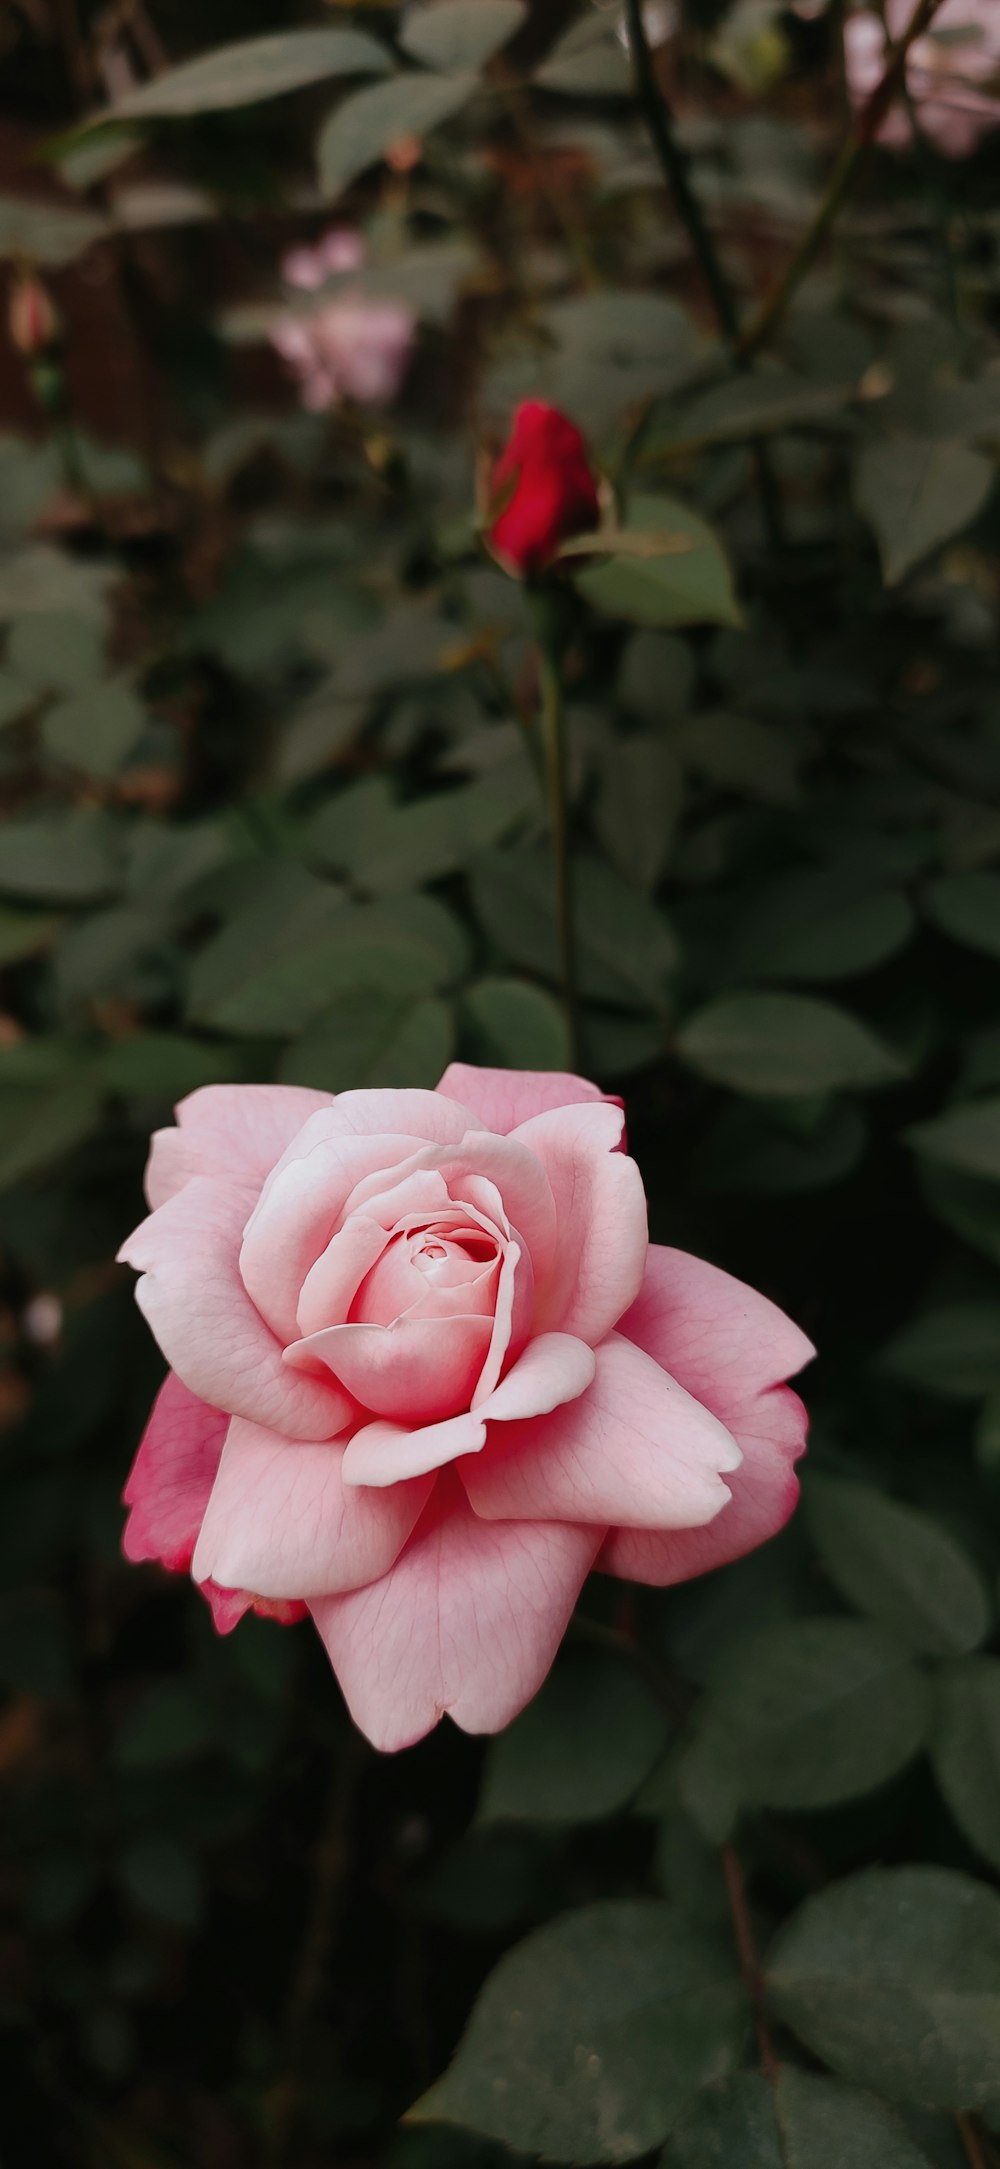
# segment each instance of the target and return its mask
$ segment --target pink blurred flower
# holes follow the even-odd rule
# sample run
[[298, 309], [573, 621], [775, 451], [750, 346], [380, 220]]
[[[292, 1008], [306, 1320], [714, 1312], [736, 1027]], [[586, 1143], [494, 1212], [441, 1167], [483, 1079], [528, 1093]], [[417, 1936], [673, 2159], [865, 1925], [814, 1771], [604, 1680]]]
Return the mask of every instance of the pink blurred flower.
[[154, 1136], [146, 1183], [152, 1210], [120, 1255], [142, 1273], [137, 1298], [172, 1369], [157, 1401], [126, 1488], [126, 1556], [194, 1574], [225, 1633], [249, 1606], [287, 1620], [310, 1611], [357, 1723], [379, 1748], [397, 1749], [423, 1736], [447, 1712], [468, 1732], [496, 1732], [541, 1686], [591, 1568], [664, 1586], [735, 1558], [774, 1534], [794, 1508], [806, 1416], [785, 1382], [813, 1353], [803, 1334], [768, 1301], [705, 1262], [648, 1242], [642, 1178], [623, 1148], [621, 1106], [578, 1077], [450, 1066], [436, 1091], [364, 1090], [333, 1096], [294, 1087], [208, 1086], [180, 1104], [177, 1125]]
[[[983, 136], [1000, 124], [1000, 100], [993, 88], [1000, 85], [1000, 0], [944, 0], [929, 31], [912, 44], [906, 62], [906, 85], [922, 130], [946, 157], [966, 156]], [[884, 25], [877, 14], [866, 10], [848, 17], [844, 33], [848, 80], [853, 101], [859, 105], [873, 92], [884, 72], [888, 51], [886, 35], [899, 38], [912, 16], [912, 0], [887, 0]], [[907, 106], [898, 97], [879, 130], [879, 140], [893, 147], [906, 147], [913, 137]]]
[[[272, 327], [272, 342], [299, 380], [304, 405], [318, 412], [347, 398], [372, 407], [389, 404], [398, 394], [411, 356], [416, 330], [415, 312], [406, 304], [389, 298], [371, 298], [350, 286], [308, 312], [285, 312]], [[287, 285], [316, 294], [331, 278], [358, 270], [365, 260], [363, 237], [348, 228], [333, 228], [313, 247], [299, 247], [287, 252], [281, 267]]]

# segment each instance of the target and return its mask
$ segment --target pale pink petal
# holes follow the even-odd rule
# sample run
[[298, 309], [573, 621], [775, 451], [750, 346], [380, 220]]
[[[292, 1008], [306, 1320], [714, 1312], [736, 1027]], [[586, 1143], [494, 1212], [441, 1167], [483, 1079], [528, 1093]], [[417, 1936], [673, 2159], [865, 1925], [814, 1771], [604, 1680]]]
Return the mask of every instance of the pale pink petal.
[[508, 1228], [519, 1236], [531, 1259], [536, 1285], [549, 1277], [560, 1231], [557, 1225], [556, 1202], [543, 1159], [516, 1139], [490, 1135], [483, 1131], [470, 1132], [456, 1149], [439, 1152], [435, 1162], [444, 1176], [453, 1202], [467, 1202], [489, 1218], [501, 1213]]
[[351, 1406], [333, 1382], [296, 1374], [283, 1364], [282, 1350], [251, 1301], [239, 1273], [238, 1258], [245, 1208], [242, 1194], [222, 1183], [196, 1176], [134, 1231], [118, 1255], [143, 1274], [136, 1291], [138, 1302], [168, 1362], [193, 1393], [230, 1413], [273, 1426], [290, 1437], [318, 1439], [334, 1436], [350, 1418]]
[[731, 1501], [707, 1527], [661, 1532], [621, 1528], [611, 1530], [599, 1561], [602, 1570], [630, 1580], [661, 1586], [683, 1581], [735, 1560], [775, 1535], [795, 1510], [799, 1488], [793, 1465], [806, 1448], [807, 1414], [798, 1396], [789, 1387], [777, 1386], [762, 1392], [751, 1405], [749, 1414], [734, 1425], [744, 1457], [742, 1465], [730, 1478]]
[[443, 1468], [460, 1456], [477, 1452], [486, 1439], [486, 1425], [480, 1415], [467, 1411], [442, 1421], [414, 1428], [380, 1419], [358, 1429], [345, 1445], [343, 1483], [362, 1488], [384, 1489]]
[[730, 1490], [721, 1477], [739, 1467], [740, 1453], [728, 1431], [663, 1370], [622, 1337], [613, 1333], [597, 1351], [595, 1381], [582, 1395], [548, 1415], [490, 1430], [487, 1448], [459, 1470], [475, 1512], [488, 1519], [572, 1520], [609, 1526], [618, 1523], [659, 1529], [695, 1527], [710, 1521], [727, 1505]]
[[441, 1078], [437, 1090], [471, 1108], [488, 1129], [503, 1136], [534, 1115], [569, 1104], [608, 1098], [595, 1085], [584, 1079], [568, 1073], [523, 1071], [476, 1067], [462, 1063], [451, 1063]]
[[286, 1341], [298, 1337], [298, 1303], [305, 1280], [338, 1229], [350, 1195], [362, 1175], [373, 1173], [384, 1179], [399, 1162], [410, 1159], [420, 1142], [408, 1136], [349, 1136], [318, 1140], [308, 1151], [293, 1150], [272, 1172], [247, 1220], [240, 1249], [240, 1272], [251, 1298], [274, 1332]]
[[343, 1447], [289, 1441], [267, 1429], [236, 1419], [231, 1426], [194, 1555], [192, 1571], [196, 1581], [211, 1579], [228, 1589], [253, 1591], [256, 1597], [285, 1600], [353, 1589], [386, 1573], [413, 1528], [431, 1491], [431, 1480], [396, 1487], [390, 1492], [346, 1489], [342, 1479]]
[[388, 1326], [373, 1323], [337, 1324], [292, 1344], [285, 1352], [285, 1362], [306, 1371], [321, 1364], [363, 1408], [393, 1421], [417, 1425], [437, 1423], [468, 1408], [489, 1348], [493, 1325], [492, 1318], [469, 1315], [439, 1318], [398, 1318]]
[[558, 1244], [554, 1266], [545, 1285], [537, 1287], [536, 1327], [567, 1331], [597, 1346], [637, 1295], [641, 1286], [648, 1244], [646, 1204], [642, 1180], [635, 1162], [618, 1149], [625, 1119], [617, 1106], [603, 1102], [558, 1108], [527, 1120], [514, 1132], [511, 1142], [526, 1146], [544, 1165], [555, 1202]]
[[598, 1359], [589, 1345], [571, 1336], [560, 1333], [547, 1333], [539, 1336], [529, 1343], [486, 1401], [478, 1405], [477, 1415], [490, 1421], [510, 1422], [541, 1416], [584, 1393], [594, 1379]]
[[130, 1509], [123, 1534], [123, 1551], [130, 1561], [158, 1560], [172, 1572], [188, 1571], [218, 1466], [230, 1418], [194, 1395], [173, 1372], [169, 1372], [156, 1398], [124, 1491], [124, 1502]]
[[250, 1189], [256, 1195], [274, 1165], [310, 1117], [334, 1105], [330, 1094], [296, 1086], [219, 1084], [202, 1087], [182, 1100], [175, 1111], [177, 1127], [154, 1133], [146, 1173], [146, 1195], [152, 1208], [162, 1205], [194, 1175], [221, 1177]]
[[361, 1214], [355, 1214], [331, 1240], [304, 1280], [297, 1308], [296, 1331], [303, 1336], [321, 1330], [331, 1323], [346, 1320], [351, 1304], [367, 1274], [383, 1252], [388, 1239], [385, 1229]]
[[337, 1137], [406, 1135], [423, 1143], [456, 1144], [468, 1129], [481, 1127], [471, 1110], [435, 1090], [371, 1088], [342, 1092], [306, 1124], [299, 1137], [291, 1141], [285, 1160], [310, 1153], [316, 1145]]
[[419, 1740], [447, 1713], [468, 1733], [493, 1733], [508, 1724], [537, 1692], [551, 1665], [600, 1540], [593, 1529], [543, 1525], [486, 1523], [472, 1515], [458, 1485], [441, 1479], [422, 1522], [390, 1573], [373, 1586], [314, 1604], [311, 1609], [356, 1724], [379, 1750], [393, 1751]]
[[680, 1250], [650, 1244], [641, 1292], [621, 1321], [620, 1331], [648, 1353], [731, 1428], [736, 1413], [746, 1409], [760, 1390], [780, 1383], [800, 1370], [816, 1353], [805, 1334], [773, 1302], [711, 1264]]

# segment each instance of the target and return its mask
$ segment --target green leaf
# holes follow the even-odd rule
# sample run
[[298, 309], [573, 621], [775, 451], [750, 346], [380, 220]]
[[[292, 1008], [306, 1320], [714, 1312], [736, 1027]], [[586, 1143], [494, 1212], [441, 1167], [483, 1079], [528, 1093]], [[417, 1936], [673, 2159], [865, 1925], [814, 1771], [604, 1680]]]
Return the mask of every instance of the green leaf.
[[0, 906], [0, 967], [17, 962], [48, 947], [58, 933], [61, 922], [58, 917], [40, 912]]
[[810, 2050], [848, 2080], [894, 2099], [940, 2109], [977, 2108], [1000, 2094], [1000, 1896], [963, 1873], [920, 1865], [866, 1871], [840, 1880], [807, 1901], [779, 1933], [765, 1963], [766, 1986], [777, 2011]]
[[1000, 1873], [1000, 1658], [975, 1657], [941, 1670], [935, 1682], [935, 1711], [930, 1742], [931, 1759], [940, 1789], [962, 1833], [993, 1867]]
[[478, 1039], [484, 1064], [515, 1069], [557, 1070], [569, 1067], [570, 1053], [566, 1021], [556, 1000], [541, 988], [512, 978], [486, 977], [465, 991], [462, 1004]]
[[128, 1097], [159, 1102], [174, 1102], [206, 1084], [225, 1080], [232, 1072], [228, 1052], [170, 1032], [147, 1031], [122, 1039], [107, 1049], [100, 1061], [100, 1073], [106, 1090]]
[[0, 198], [0, 258], [23, 257], [48, 268], [58, 269], [72, 262], [95, 242], [106, 237], [111, 231], [108, 221], [94, 212], [59, 202], [34, 202], [21, 198]]
[[1000, 874], [983, 870], [974, 870], [946, 876], [930, 884], [924, 896], [925, 909], [932, 920], [956, 941], [995, 958], [1000, 957]]
[[782, 2064], [772, 2084], [761, 2072], [743, 2072], [725, 2085], [701, 2093], [670, 2142], [663, 2159], [663, 2169], [930, 2169], [929, 2158], [914, 2145], [902, 2121], [882, 2102], [832, 2080]]
[[631, 97], [635, 91], [631, 63], [613, 29], [601, 14], [576, 23], [551, 49], [543, 63], [535, 71], [533, 80], [546, 90], [576, 97]]
[[870, 1625], [848, 1619], [800, 1619], [764, 1628], [728, 1649], [713, 1669], [693, 1737], [680, 1765], [681, 1798], [695, 1820], [708, 1836], [727, 1837], [739, 1807], [767, 1806], [789, 1810], [815, 1810], [874, 1791], [903, 1768], [921, 1748], [928, 1707], [922, 1679], [897, 1643]]
[[609, 740], [602, 758], [599, 790], [594, 809], [594, 824], [599, 839], [619, 873], [646, 890], [653, 890], [669, 863], [682, 801], [683, 777], [675, 750], [661, 737], [633, 735]]
[[588, 2169], [589, 2164], [629, 2162], [661, 2143], [696, 2088], [726, 2076], [736, 2062], [746, 2023], [744, 1992], [728, 1950], [694, 1931], [668, 1904], [649, 1900], [611, 1900], [574, 1911], [540, 1929], [504, 1957], [485, 1983], [450, 2069], [410, 2115], [411, 2120], [455, 2122], [528, 2154]]
[[390, 65], [386, 50], [366, 33], [351, 28], [321, 28], [285, 31], [224, 46], [154, 77], [118, 99], [110, 112], [96, 116], [97, 120], [181, 116], [236, 108], [269, 99], [329, 77], [384, 72]]
[[[625, 1008], [664, 1007], [667, 984], [677, 965], [677, 952], [671, 930], [654, 905], [600, 860], [581, 856], [575, 868], [575, 918], [580, 987], [585, 998]], [[560, 985], [561, 968], [555, 921], [552, 867], [547, 848], [483, 852], [473, 866], [470, 879], [475, 912], [498, 949], [518, 965]]]
[[714, 531], [692, 509], [675, 498], [650, 494], [630, 497], [622, 521], [631, 530], [674, 537], [688, 546], [681, 553], [639, 558], [630, 555], [610, 559], [577, 575], [576, 587], [590, 604], [610, 615], [646, 626], [673, 627], [711, 623], [737, 626], [742, 622], [725, 553]]
[[39, 1088], [8, 1086], [4, 1077], [0, 1077], [0, 1185], [4, 1190], [33, 1176], [78, 1146], [98, 1128], [104, 1099], [98, 1078], [80, 1062], [73, 1076], [57, 1079]]
[[174, 1926], [191, 1930], [199, 1924], [203, 1906], [202, 1878], [196, 1855], [172, 1837], [151, 1835], [138, 1838], [123, 1854], [120, 1865], [121, 1879], [130, 1896], [148, 1913]]
[[700, 1185], [709, 1193], [772, 1196], [791, 1196], [825, 1188], [840, 1181], [858, 1165], [867, 1144], [868, 1132], [863, 1113], [851, 1103], [835, 1102], [816, 1124], [803, 1133], [779, 1120], [783, 1107], [798, 1108], [799, 1102], [782, 1103], [779, 1109], [743, 1101], [727, 1104], [697, 1152], [695, 1164]]
[[317, 144], [320, 190], [328, 200], [336, 197], [369, 166], [381, 159], [391, 144], [407, 134], [422, 138], [453, 115], [472, 97], [480, 84], [474, 72], [441, 75], [410, 72], [357, 92], [341, 103], [324, 125]]
[[796, 980], [833, 982], [872, 970], [898, 952], [912, 936], [915, 917], [905, 897], [896, 889], [861, 890], [835, 872], [795, 874], [741, 894], [732, 929], [724, 944], [719, 974], [729, 982], [745, 980]]
[[933, 1516], [888, 1497], [868, 1485], [825, 1476], [809, 1476], [805, 1486], [804, 1508], [809, 1529], [828, 1574], [845, 1600], [899, 1635], [912, 1650], [933, 1655], [963, 1654], [977, 1647], [990, 1629], [992, 1608], [982, 1574], [959, 1542]]
[[520, 0], [425, 0], [425, 4], [411, 8], [404, 22], [400, 43], [413, 58], [430, 67], [444, 70], [477, 68], [483, 66], [520, 28], [525, 19], [525, 9]]
[[105, 644], [101, 628], [94, 620], [67, 612], [35, 612], [17, 620], [8, 630], [6, 664], [24, 683], [35, 691], [73, 693], [99, 679], [103, 673]]
[[895, 1083], [906, 1073], [899, 1057], [860, 1020], [826, 1002], [795, 995], [745, 993], [721, 997], [691, 1017], [676, 1037], [677, 1052], [693, 1070], [735, 1091], [771, 1097], [799, 1097], [851, 1088], [862, 1089]]
[[479, 1811], [481, 1822], [508, 1820], [572, 1825], [604, 1819], [622, 1809], [635, 1793], [664, 1747], [666, 1735], [665, 1719], [649, 1691], [626, 1663], [603, 1651], [565, 1650], [535, 1699], [490, 1747]]
[[800, 796], [798, 771], [803, 758], [803, 744], [787, 731], [756, 718], [721, 709], [692, 716], [679, 731], [675, 740], [685, 766], [717, 787], [766, 805], [793, 806]]
[[367, 778], [329, 801], [308, 825], [307, 843], [317, 862], [350, 875], [358, 889], [369, 895], [390, 895], [460, 870], [538, 808], [538, 783], [528, 760], [519, 756], [492, 769], [486, 777], [446, 792], [433, 792], [402, 805], [396, 802], [384, 777]]
[[48, 902], [72, 904], [93, 903], [113, 893], [120, 881], [117, 827], [105, 812], [92, 808], [79, 808], [64, 814], [8, 821], [0, 834], [0, 891]]
[[983, 454], [959, 443], [902, 435], [866, 444], [856, 460], [854, 484], [857, 506], [876, 533], [886, 585], [897, 585], [911, 569], [976, 520], [991, 493], [995, 478], [995, 463]]
[[45, 714], [42, 725], [42, 740], [50, 756], [88, 774], [104, 777], [113, 776], [135, 744], [146, 725], [146, 710], [130, 683], [122, 679], [98, 684], [55, 703]]
[[415, 1000], [406, 994], [393, 995], [361, 985], [346, 989], [285, 1052], [278, 1072], [280, 1080], [334, 1092], [363, 1087], [435, 1086], [453, 1049], [453, 1022], [448, 1004], [433, 996]]
[[990, 1182], [1000, 1182], [1000, 1096], [958, 1104], [926, 1122], [910, 1126], [904, 1133], [907, 1142], [921, 1155]]
[[811, 429], [824, 421], [839, 420], [853, 395], [853, 384], [818, 384], [784, 370], [772, 370], [756, 374], [744, 373], [697, 396], [691, 403], [650, 426], [642, 438], [641, 462], [644, 467], [664, 455], [673, 456], [681, 447], [731, 443], [794, 429]]
[[949, 1397], [976, 1399], [1000, 1390], [1000, 1305], [982, 1300], [947, 1304], [915, 1315], [883, 1349], [879, 1359], [882, 1369], [913, 1386]]

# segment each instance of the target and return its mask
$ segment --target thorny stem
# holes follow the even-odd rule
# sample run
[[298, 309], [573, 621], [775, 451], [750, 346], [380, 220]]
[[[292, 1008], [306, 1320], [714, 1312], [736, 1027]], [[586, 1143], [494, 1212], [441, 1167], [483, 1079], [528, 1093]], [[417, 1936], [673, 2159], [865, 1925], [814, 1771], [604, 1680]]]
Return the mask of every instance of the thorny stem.
[[732, 1844], [722, 1846], [722, 1865], [740, 1969], [750, 2001], [761, 2069], [769, 2084], [776, 2085], [779, 2068], [768, 2025], [763, 1977], [760, 1968], [749, 1912], [742, 1864]]
[[997, 2159], [995, 2150], [982, 2133], [975, 2118], [965, 2111], [957, 2111], [955, 2120], [962, 2146], [970, 2169], [993, 2169]]
[[738, 353], [745, 362], [754, 357], [771, 338], [785, 316], [797, 290], [812, 265], [853, 182], [860, 161], [877, 134], [899, 88], [909, 47], [928, 28], [942, 0], [917, 0], [910, 22], [890, 53], [883, 76], [862, 107], [836, 161], [827, 189], [786, 269], [739, 341]]
[[577, 1071], [581, 1065], [573, 901], [572, 865], [569, 836], [568, 769], [564, 698], [560, 668], [553, 644], [543, 638], [539, 646], [542, 733], [555, 880], [555, 905], [564, 1010], [571, 1068]]

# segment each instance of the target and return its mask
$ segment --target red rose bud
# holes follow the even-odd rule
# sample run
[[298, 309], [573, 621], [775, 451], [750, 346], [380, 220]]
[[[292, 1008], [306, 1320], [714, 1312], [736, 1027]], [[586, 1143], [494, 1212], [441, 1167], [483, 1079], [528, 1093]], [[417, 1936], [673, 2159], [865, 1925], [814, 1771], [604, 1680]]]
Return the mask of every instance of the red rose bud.
[[547, 568], [566, 539], [597, 527], [601, 517], [597, 489], [582, 436], [574, 424], [558, 410], [539, 401], [525, 401], [517, 408], [509, 438], [493, 469], [490, 499], [501, 507], [487, 532], [491, 547], [506, 568], [519, 577], [532, 577]]
[[57, 344], [61, 330], [59, 317], [47, 290], [34, 273], [24, 272], [16, 278], [11, 290], [9, 303], [8, 326], [12, 344], [27, 360], [35, 360]]

